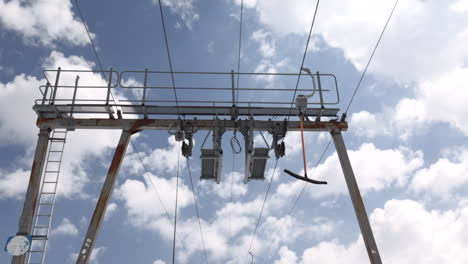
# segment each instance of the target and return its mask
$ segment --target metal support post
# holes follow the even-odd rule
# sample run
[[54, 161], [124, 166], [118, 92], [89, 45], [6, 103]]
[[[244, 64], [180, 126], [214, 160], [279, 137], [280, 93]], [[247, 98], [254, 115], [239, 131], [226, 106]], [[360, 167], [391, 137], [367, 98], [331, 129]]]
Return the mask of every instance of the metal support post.
[[[36, 149], [35, 154], [28, 185], [24, 204], [22, 214], [19, 221], [19, 226], [18, 230], [17, 235], [27, 235], [30, 233], [33, 221], [34, 213], [38, 196], [41, 180], [42, 173], [43, 169], [49, 141], [49, 129], [45, 128], [40, 130], [39, 136]], [[20, 256], [14, 256], [12, 259], [12, 264], [23, 264], [25, 259], [25, 254]]]
[[342, 135], [340, 130], [336, 129], [331, 131], [331, 133], [335, 146], [341, 165], [346, 182], [353, 205], [363, 238], [370, 261], [371, 264], [381, 264], [382, 262], [380, 256], [373, 234], [359, 189], [352, 168], [347, 152]]
[[118, 145], [115, 152], [99, 198], [90, 223], [82, 246], [76, 264], [86, 264], [89, 260], [104, 216], [108, 202], [113, 190], [114, 185], [129, 142], [131, 137], [131, 132], [127, 131], [123, 131], [120, 138]]

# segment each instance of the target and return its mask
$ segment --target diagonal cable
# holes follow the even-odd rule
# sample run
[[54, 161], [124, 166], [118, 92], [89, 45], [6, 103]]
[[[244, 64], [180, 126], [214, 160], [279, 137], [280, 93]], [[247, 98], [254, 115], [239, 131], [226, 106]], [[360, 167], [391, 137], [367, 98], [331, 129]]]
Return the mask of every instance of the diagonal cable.
[[262, 205], [260, 213], [256, 223], [249, 247], [248, 252], [251, 252], [252, 247], [260, 221], [263, 213], [264, 209], [268, 196], [271, 186], [274, 176], [278, 163], [279, 159], [276, 159], [276, 162], [268, 185]]
[[174, 74], [173, 70], [172, 63], [168, 41], [166, 30], [165, 22], [163, 12], [161, 1], [162, 0], [159, 0], [159, 7], [162, 25], [163, 27], [164, 36], [166, 48], [168, 59], [170, 70], [172, 83], [177, 110], [179, 115], [180, 115], [180, 113], [178, 99], [175, 83]]
[[186, 161], [189, 174], [191, 187], [194, 201], [197, 217], [198, 221], [199, 229], [203, 246], [205, 259], [206, 263], [208, 264], [208, 260], [206, 248], [203, 234], [202, 227], [200, 219], [199, 209], [198, 202], [196, 195], [196, 191], [193, 182], [192, 175], [190, 166], [190, 162], [189, 158], [186, 158]]
[[[352, 96], [349, 102], [345, 112], [347, 112], [353, 102], [354, 98], [356, 94], [359, 89], [363, 79], [372, 60], [385, 31], [392, 17], [397, 5], [399, 0], [396, 0], [384, 27], [382, 31], [367, 63], [365, 69], [362, 74]], [[298, 201], [302, 195], [306, 186], [304, 183], [303, 187], [293, 203], [287, 215], [291, 215]], [[323, 151], [319, 160], [315, 166], [313, 170], [314, 172], [318, 165], [319, 165], [330, 145], [332, 140], [330, 139], [327, 145]], [[271, 248], [279, 233], [279, 231], [277, 231], [273, 239], [271, 244], [270, 244], [268, 252], [270, 252]], [[285, 220], [283, 220], [280, 230], [284, 228]]]
[[388, 25], [397, 6], [398, 2], [398, 0], [396, 0], [392, 10], [380, 35], [376, 44], [375, 45], [370, 57], [363, 72], [356, 87], [350, 100], [345, 111], [345, 113], [347, 113], [352, 103], [359, 88], [371, 62], [378, 47], [385, 32]]
[[[302, 72], [302, 69], [306, 58], [307, 52], [311, 37], [313, 28], [314, 26], [317, 13], [320, 1], [321, 0], [317, 0], [317, 1], [312, 21], [307, 40], [302, 59], [301, 65], [299, 69], [299, 73], [295, 88], [292, 99], [291, 103], [288, 118], [288, 122], [290, 119], [291, 113], [293, 108], [295, 99], [299, 84]], [[284, 142], [284, 137], [283, 140]]]
[[[179, 182], [180, 162], [180, 151], [178, 151], [177, 159], [177, 163], [176, 182], [175, 204], [174, 215], [174, 219], [173, 238], [172, 257], [172, 264], [176, 263], [175, 262], [175, 258], [176, 240], [177, 224], [178, 204], [178, 198]], [[180, 149], [180, 145], [179, 143], [179, 147]]]
[[243, 0], [241, 0], [241, 5], [240, 20], [239, 33], [238, 52], [238, 56], [237, 75], [237, 88], [236, 101], [236, 105], [238, 104], [239, 98], [239, 88], [240, 70], [240, 65], [241, 53], [242, 35], [243, 16]]

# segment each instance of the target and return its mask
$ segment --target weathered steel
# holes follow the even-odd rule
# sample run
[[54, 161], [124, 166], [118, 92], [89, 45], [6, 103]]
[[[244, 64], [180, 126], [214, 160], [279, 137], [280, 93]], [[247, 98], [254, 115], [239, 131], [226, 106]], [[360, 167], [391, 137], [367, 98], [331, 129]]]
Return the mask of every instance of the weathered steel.
[[[101, 119], [95, 118], [96, 119], [62, 118], [39, 118], [36, 125], [40, 128], [52, 128], [87, 129], [113, 129], [144, 130], [148, 129], [153, 130], [167, 130], [176, 123], [181, 121], [178, 119], [109, 119], [105, 118]], [[348, 129], [348, 123], [344, 121], [322, 121], [318, 122], [304, 122], [304, 131], [330, 131], [336, 129], [344, 131]], [[284, 120], [254, 120], [254, 124], [255, 130], [266, 131], [276, 127], [282, 127]], [[212, 130], [214, 120], [184, 119], [183, 126], [193, 126], [200, 130]], [[234, 130], [239, 127], [240, 123], [247, 122], [249, 120], [220, 120], [226, 130]], [[296, 121], [289, 121], [287, 124], [287, 131], [300, 131], [300, 122]]]
[[88, 263], [104, 216], [108, 202], [111, 196], [116, 179], [125, 154], [129, 142], [131, 137], [131, 132], [127, 130], [122, 132], [117, 148], [115, 152], [99, 198], [90, 223], [82, 246], [76, 264], [83, 264]]
[[380, 264], [382, 263], [378, 249], [373, 234], [362, 198], [357, 184], [347, 152], [342, 135], [340, 130], [333, 130], [331, 133], [335, 146], [341, 165], [346, 182], [353, 205], [354, 209], [360, 228], [371, 264]]
[[[175, 115], [198, 116], [232, 116], [232, 105], [226, 106], [188, 106], [180, 105], [179, 107], [173, 106], [151, 105], [145, 104], [143, 108], [141, 105], [114, 104], [112, 105], [121, 108], [122, 112], [129, 115]], [[295, 108], [282, 107], [236, 107], [238, 116], [299, 116], [299, 110]], [[33, 108], [40, 117], [51, 118], [57, 116], [57, 111], [66, 114], [70, 113], [72, 106], [66, 102], [62, 102], [62, 104], [48, 105], [34, 105]], [[92, 104], [75, 104], [73, 107], [75, 114], [108, 114], [108, 106], [96, 103]], [[307, 108], [307, 115], [311, 116], [336, 117], [339, 111], [339, 108]]]
[[[24, 203], [22, 214], [19, 221], [19, 225], [17, 235], [30, 235], [35, 210], [39, 192], [42, 173], [43, 170], [48, 146], [50, 129], [45, 128], [40, 130], [37, 145], [33, 162], [29, 181], [26, 193], [26, 197]], [[20, 256], [16, 256], [12, 258], [12, 264], [23, 264], [25, 259], [25, 255]]]

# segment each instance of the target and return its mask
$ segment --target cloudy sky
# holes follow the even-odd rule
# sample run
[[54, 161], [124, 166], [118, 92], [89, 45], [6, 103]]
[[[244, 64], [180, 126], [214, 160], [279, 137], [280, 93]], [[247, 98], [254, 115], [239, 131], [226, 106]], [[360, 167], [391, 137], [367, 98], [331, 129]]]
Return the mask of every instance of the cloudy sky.
[[[468, 263], [468, 200], [466, 196], [468, 189], [468, 119], [466, 104], [468, 100], [468, 0], [406, 0], [399, 3], [348, 115], [350, 129], [343, 134], [384, 263]], [[249, 247], [270, 177], [274, 179], [251, 250], [255, 263], [364, 263], [368, 261], [337, 156], [332, 145], [315, 171], [313, 177], [329, 181], [326, 186], [306, 186], [293, 210], [293, 204], [304, 185], [280, 172], [285, 168], [298, 171], [301, 166], [300, 139], [297, 133], [288, 133], [286, 139], [287, 155], [279, 160], [277, 172], [273, 175], [274, 157], [269, 160], [265, 181], [243, 184], [243, 154], [233, 155], [229, 143], [232, 133], [226, 132], [223, 139], [224, 163], [221, 185], [199, 181], [200, 169], [199, 149], [206, 132], [200, 131], [195, 136], [194, 156], [190, 161], [199, 207], [208, 263], [250, 263]], [[41, 97], [37, 86], [45, 84], [42, 69], [98, 69], [89, 41], [72, 0], [0, 0], [0, 183], [1, 241], [16, 233], [38, 133], [32, 108], [35, 99]], [[137, 149], [129, 148], [94, 250], [92, 263], [141, 263], [160, 264], [172, 262], [172, 224], [165, 211], [173, 218], [178, 144], [164, 131], [144, 131], [133, 137]], [[305, 66], [326, 73], [334, 73], [338, 79], [342, 110], [346, 107], [393, 5], [394, 0], [328, 0], [320, 3]], [[76, 130], [68, 135], [47, 259], [47, 263], [73, 263], [80, 247], [119, 135], [119, 131]], [[228, 71], [237, 69], [240, 0], [162, 0], [174, 71]], [[158, 3], [156, 0], [120, 1], [79, 1], [104, 67], [119, 70], [169, 70]], [[242, 72], [298, 72], [315, 6], [315, 1], [244, 0], [241, 60]], [[183, 156], [180, 160], [179, 210], [176, 263], [206, 263], [186, 162]], [[308, 133], [306, 137], [309, 172], [313, 169], [329, 140], [328, 133]], [[244, 77], [240, 79], [241, 86], [295, 88], [294, 79]], [[212, 85], [230, 85], [226, 80], [213, 79], [206, 81]], [[120, 98], [132, 96], [128, 91], [115, 91]], [[0, 262], [7, 263], [10, 257], [2, 251]], [[139, 152], [147, 169], [146, 174], [137, 156]], [[179, 80], [175, 83], [196, 83], [191, 79]], [[248, 99], [256, 95], [241, 93], [241, 98]], [[161, 200], [157, 196], [148, 179], [154, 183]], [[275, 95], [263, 94], [266, 101]], [[105, 81], [95, 75], [95, 83]], [[139, 81], [128, 77], [127, 82]]]

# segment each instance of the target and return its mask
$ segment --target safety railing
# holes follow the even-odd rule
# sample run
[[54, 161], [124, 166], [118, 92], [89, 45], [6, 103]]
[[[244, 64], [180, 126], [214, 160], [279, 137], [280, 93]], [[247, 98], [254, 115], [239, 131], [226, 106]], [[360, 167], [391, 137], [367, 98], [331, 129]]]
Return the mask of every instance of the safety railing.
[[[35, 101], [36, 105], [61, 105], [72, 106], [68, 110], [73, 115], [76, 106], [94, 106], [99, 105], [116, 106], [183, 106], [210, 107], [214, 106], [257, 107], [291, 108], [292, 94], [310, 94], [315, 95], [308, 101], [309, 107], [324, 108], [339, 104], [340, 100], [337, 80], [334, 74], [312, 73], [262, 73], [212, 72], [175, 72], [146, 70], [142, 71], [126, 71], [118, 72], [112, 69], [106, 71], [90, 70], [70, 70], [58, 68], [57, 70], [44, 70], [46, 84], [39, 87], [42, 96]], [[296, 84], [299, 74], [302, 78], [297, 90], [290, 85]], [[235, 82], [240, 76], [245, 85], [241, 86]], [[173, 86], [171, 73], [177, 85]]]

